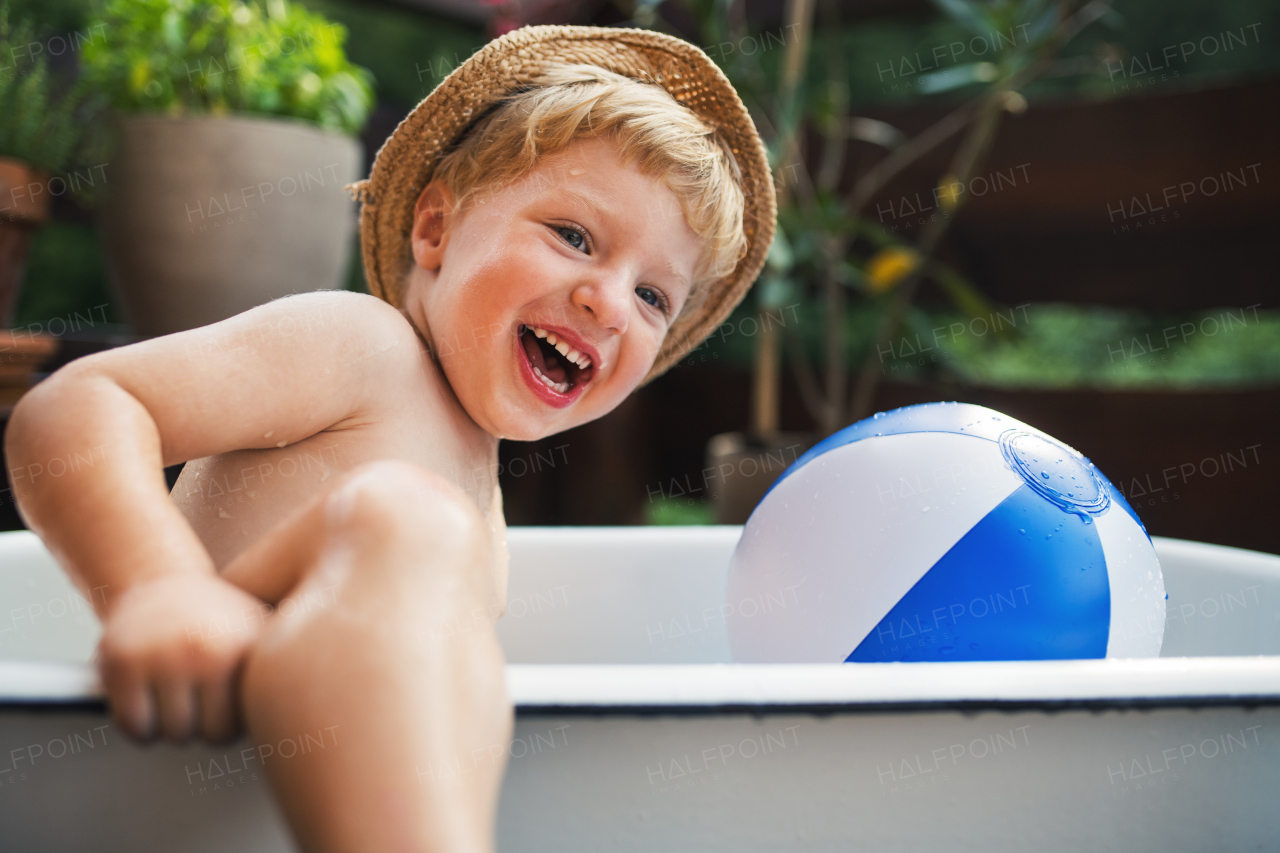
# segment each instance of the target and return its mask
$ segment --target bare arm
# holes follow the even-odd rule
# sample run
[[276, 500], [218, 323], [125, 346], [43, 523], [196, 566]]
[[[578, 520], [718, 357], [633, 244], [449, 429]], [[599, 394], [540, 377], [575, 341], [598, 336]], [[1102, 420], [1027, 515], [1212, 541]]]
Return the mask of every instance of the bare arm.
[[160, 432], [154, 419], [138, 399], [93, 366], [73, 364], [53, 375], [24, 396], [15, 409], [4, 440], [17, 507], [26, 525], [37, 533], [103, 620], [127, 588], [146, 579], [173, 572], [214, 573], [214, 562], [171, 499], [164, 479]]
[[318, 292], [282, 298], [211, 326], [149, 340], [80, 359], [61, 369], [27, 393], [14, 410], [5, 439], [15, 497], [23, 520], [36, 532], [104, 618], [123, 593], [137, 583], [173, 573], [215, 574], [214, 562], [168, 493], [163, 467], [235, 449], [273, 447], [302, 440], [360, 411], [375, 357], [412, 331], [393, 308], [372, 297], [344, 292]]

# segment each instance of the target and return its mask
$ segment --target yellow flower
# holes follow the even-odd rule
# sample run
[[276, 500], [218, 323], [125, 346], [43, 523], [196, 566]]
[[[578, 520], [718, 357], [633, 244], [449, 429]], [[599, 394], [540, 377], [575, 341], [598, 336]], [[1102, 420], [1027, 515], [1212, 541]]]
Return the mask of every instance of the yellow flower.
[[130, 89], [135, 95], [143, 93], [146, 86], [151, 79], [149, 66], [145, 60], [139, 59], [134, 61], [130, 69]]
[[889, 291], [916, 269], [920, 261], [919, 254], [913, 249], [905, 247], [889, 247], [878, 252], [870, 260], [866, 269], [866, 280], [869, 288], [873, 293], [878, 295]]

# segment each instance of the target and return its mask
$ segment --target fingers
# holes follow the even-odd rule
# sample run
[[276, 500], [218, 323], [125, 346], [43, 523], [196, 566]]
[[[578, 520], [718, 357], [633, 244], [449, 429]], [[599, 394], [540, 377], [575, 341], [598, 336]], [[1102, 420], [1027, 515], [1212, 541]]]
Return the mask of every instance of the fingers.
[[196, 727], [197, 696], [195, 687], [186, 677], [169, 680], [163, 680], [157, 685], [159, 730], [160, 736], [165, 740], [182, 743], [190, 739]]
[[155, 701], [149, 686], [145, 681], [132, 678], [114, 668], [105, 668], [102, 673], [102, 680], [106, 689], [113, 722], [130, 737], [141, 742], [149, 742], [155, 737], [157, 716]]
[[196, 730], [198, 709], [196, 688], [186, 679], [168, 679], [155, 684], [116, 661], [102, 667], [101, 677], [108, 697], [108, 702], [114, 723], [136, 742], [147, 743], [159, 738], [176, 742], [187, 742]]

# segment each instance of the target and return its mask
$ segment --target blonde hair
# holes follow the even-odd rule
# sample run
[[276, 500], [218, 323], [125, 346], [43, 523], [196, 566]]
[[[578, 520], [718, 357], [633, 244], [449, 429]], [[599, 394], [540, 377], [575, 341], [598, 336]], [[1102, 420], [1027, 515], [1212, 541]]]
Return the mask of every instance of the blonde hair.
[[745, 200], [739, 166], [723, 139], [714, 129], [658, 85], [633, 79], [593, 65], [560, 63], [549, 65], [532, 85], [505, 97], [489, 112], [481, 116], [440, 159], [430, 177], [440, 180], [455, 195], [454, 210], [461, 209], [480, 191], [508, 186], [531, 173], [540, 158], [554, 153], [581, 139], [608, 137], [617, 142], [623, 163], [636, 163], [642, 174], [662, 180], [677, 198], [687, 223], [706, 246], [694, 273], [693, 286], [682, 314], [696, 308], [712, 283], [732, 272], [749, 247], [743, 226]]

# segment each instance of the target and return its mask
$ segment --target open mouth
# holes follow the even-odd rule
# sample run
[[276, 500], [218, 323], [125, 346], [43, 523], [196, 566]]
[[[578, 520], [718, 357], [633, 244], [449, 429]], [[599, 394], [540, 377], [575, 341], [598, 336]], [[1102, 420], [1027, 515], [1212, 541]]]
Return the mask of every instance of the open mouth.
[[521, 324], [519, 331], [520, 342], [536, 379], [553, 392], [560, 395], [570, 395], [574, 389], [583, 387], [589, 383], [596, 368], [589, 356], [574, 349], [565, 341], [559, 339], [555, 333], [536, 326], [529, 326]]

